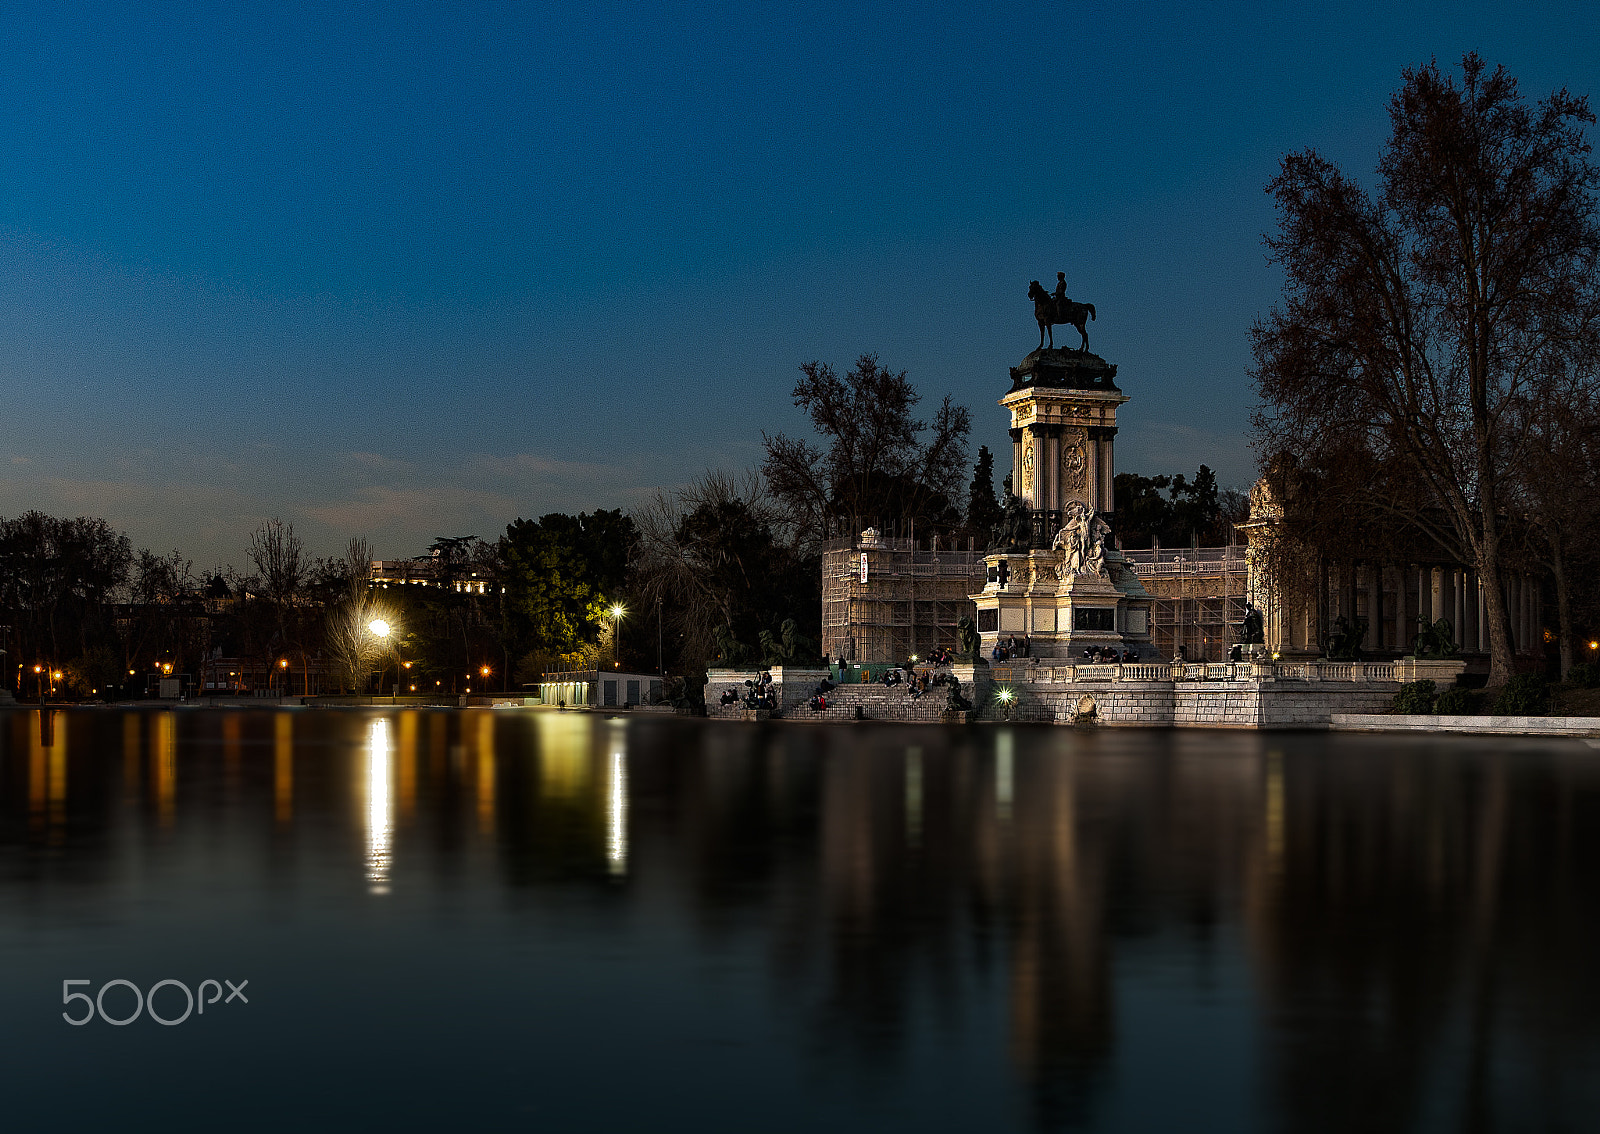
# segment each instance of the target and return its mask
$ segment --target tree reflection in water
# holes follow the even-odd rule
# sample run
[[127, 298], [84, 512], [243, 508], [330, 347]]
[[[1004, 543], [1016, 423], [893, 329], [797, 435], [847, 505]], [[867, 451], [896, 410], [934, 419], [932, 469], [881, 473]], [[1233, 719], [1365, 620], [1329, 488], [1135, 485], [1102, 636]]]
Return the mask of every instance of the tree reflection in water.
[[[387, 715], [258, 713], [78, 714], [42, 724], [33, 711], [0, 717], [0, 852], [6, 894], [115, 891], [132, 847], [155, 889], [194, 832], [258, 849], [238, 887], [333, 886], [349, 844], [348, 874], [395, 910], [414, 894], [494, 891], [542, 934], [591, 935], [597, 951], [632, 933], [641, 952], [667, 921], [687, 923], [703, 956], [737, 956], [764, 975], [767, 1012], [787, 1039], [770, 1054], [870, 1092], [924, 1092], [917, 1050], [930, 1035], [982, 1036], [998, 1017], [1005, 1033], [987, 1041], [1021, 1087], [1029, 1126], [1048, 1129], [1127, 1123], [1135, 1110], [1194, 1121], [1173, 1066], [1134, 1060], [1153, 1024], [1129, 1004], [1200, 994], [1188, 973], [1232, 962], [1243, 975], [1232, 1020], [1177, 1050], [1182, 1064], [1222, 1051], [1251, 1068], [1232, 1120], [1299, 1131], [1558, 1128], [1594, 1113], [1599, 1029], [1600, 762], [1577, 746], [1314, 735], [1030, 728], [750, 727], [659, 719], [624, 722], [581, 713], [396, 712]], [[620, 916], [580, 924], [554, 917], [543, 897], [560, 894]]]

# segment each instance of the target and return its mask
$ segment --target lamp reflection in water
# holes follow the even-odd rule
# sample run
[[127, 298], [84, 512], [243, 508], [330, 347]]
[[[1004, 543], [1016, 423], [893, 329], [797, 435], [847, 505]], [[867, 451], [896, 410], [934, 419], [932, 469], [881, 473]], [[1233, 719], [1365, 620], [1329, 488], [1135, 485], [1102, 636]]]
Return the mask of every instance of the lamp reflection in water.
[[369, 892], [376, 894], [388, 894], [392, 862], [393, 810], [391, 788], [392, 766], [392, 751], [389, 722], [385, 719], [376, 719], [371, 724], [367, 757], [367, 851], [366, 870]]
[[996, 817], [1003, 822], [1011, 820], [1014, 784], [1014, 739], [1010, 728], [1001, 728], [996, 735], [995, 789]]
[[609, 872], [614, 875], [626, 874], [628, 850], [627, 827], [627, 735], [625, 722], [613, 721], [611, 729], [607, 806], [607, 853]]

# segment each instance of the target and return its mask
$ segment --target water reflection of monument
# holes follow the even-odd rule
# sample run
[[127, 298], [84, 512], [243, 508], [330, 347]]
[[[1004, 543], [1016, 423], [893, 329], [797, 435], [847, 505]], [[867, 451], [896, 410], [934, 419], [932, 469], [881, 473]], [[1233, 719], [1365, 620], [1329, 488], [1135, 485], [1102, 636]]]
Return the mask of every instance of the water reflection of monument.
[[[1304, 1131], [1435, 1127], [1575, 1129], [1595, 1110], [1600, 911], [1592, 897], [1600, 871], [1600, 770], [1580, 755], [1532, 742], [1441, 748], [1419, 739], [1385, 751], [1313, 734], [1216, 736], [1164, 731], [706, 729], [553, 714], [243, 714], [102, 712], [57, 713], [46, 733], [36, 712], [0, 716], [0, 900], [58, 902], [76, 918], [88, 901], [194, 894], [205, 870], [234, 887], [241, 918], [255, 898], [278, 919], [284, 900], [323, 903], [327, 878], [343, 896], [353, 880], [426, 894], [493, 898], [450, 906], [473, 933], [540, 934], [602, 952], [622, 941], [650, 955], [665, 924], [685, 950], [771, 977], [767, 997], [736, 981], [739, 1018], [769, 1009], [774, 1059], [816, 1059], [824, 1092], [861, 1075], [910, 1094], [934, 1034], [1001, 1047], [1043, 1129], [1095, 1122], [1119, 1093], [1171, 1088], [1149, 1053], [1174, 1000], [1232, 1002], [1228, 1026], [1194, 1033], [1224, 1058], [1249, 1063], [1267, 1127]], [[288, 737], [301, 757], [278, 782], [278, 740]], [[292, 788], [293, 822], [276, 824], [281, 786]], [[223, 791], [240, 760], [239, 802]]]

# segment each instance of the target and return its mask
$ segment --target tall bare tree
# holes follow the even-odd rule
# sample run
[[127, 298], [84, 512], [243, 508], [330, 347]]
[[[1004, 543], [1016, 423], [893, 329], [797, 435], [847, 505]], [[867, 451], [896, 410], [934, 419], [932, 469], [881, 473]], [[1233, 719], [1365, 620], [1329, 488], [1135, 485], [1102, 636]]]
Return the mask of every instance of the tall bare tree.
[[1574, 594], [1580, 569], [1600, 557], [1600, 398], [1600, 376], [1585, 368], [1558, 384], [1559, 397], [1548, 403], [1526, 405], [1528, 443], [1516, 466], [1518, 510], [1528, 520], [1529, 553], [1550, 575], [1556, 602], [1557, 636], [1561, 672], [1564, 678], [1577, 658], [1577, 622], [1582, 601], [1596, 596]]
[[1330, 446], [1363, 446], [1376, 462], [1401, 470], [1417, 488], [1413, 520], [1452, 553], [1475, 566], [1485, 589], [1491, 648], [1490, 684], [1504, 683], [1514, 673], [1509, 617], [1501, 589], [1507, 469], [1524, 440], [1514, 406], [1542, 396], [1540, 384], [1593, 328], [1600, 231], [1596, 221], [1597, 177], [1584, 127], [1595, 121], [1585, 98], [1559, 91], [1530, 108], [1509, 73], [1468, 54], [1458, 81], [1432, 64], [1407, 71], [1389, 106], [1392, 133], [1378, 167], [1378, 191], [1372, 195], [1313, 150], [1287, 156], [1269, 189], [1278, 203], [1279, 227], [1266, 244], [1286, 275], [1284, 303], [1253, 328], [1254, 372], [1264, 405], [1255, 418], [1256, 437], [1267, 454], [1297, 454], [1315, 463]]
[[330, 606], [326, 616], [325, 639], [327, 650], [342, 685], [347, 684], [354, 690], [362, 689], [381, 658], [385, 644], [369, 630], [370, 622], [384, 614], [380, 601], [370, 587], [372, 552], [370, 544], [364, 538], [351, 538], [348, 543], [343, 561], [345, 580], [344, 593], [338, 602]]
[[295, 533], [292, 525], [273, 517], [251, 532], [248, 553], [259, 574], [265, 596], [273, 605], [277, 618], [279, 638], [285, 647], [288, 643], [287, 616], [300, 592], [310, 564], [304, 552], [303, 542]]

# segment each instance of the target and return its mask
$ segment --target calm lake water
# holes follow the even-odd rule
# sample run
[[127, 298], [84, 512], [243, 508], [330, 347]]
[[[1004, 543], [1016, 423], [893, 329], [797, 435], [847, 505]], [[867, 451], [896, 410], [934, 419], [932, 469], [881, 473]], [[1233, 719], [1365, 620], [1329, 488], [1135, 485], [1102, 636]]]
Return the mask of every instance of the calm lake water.
[[1594, 1130], [1600, 1122], [1600, 752], [1576, 742], [1008, 727], [760, 726], [545, 712], [105, 711], [0, 714], [0, 1072], [7, 1129], [982, 1131], [1074, 1129], [1160, 1131]]

